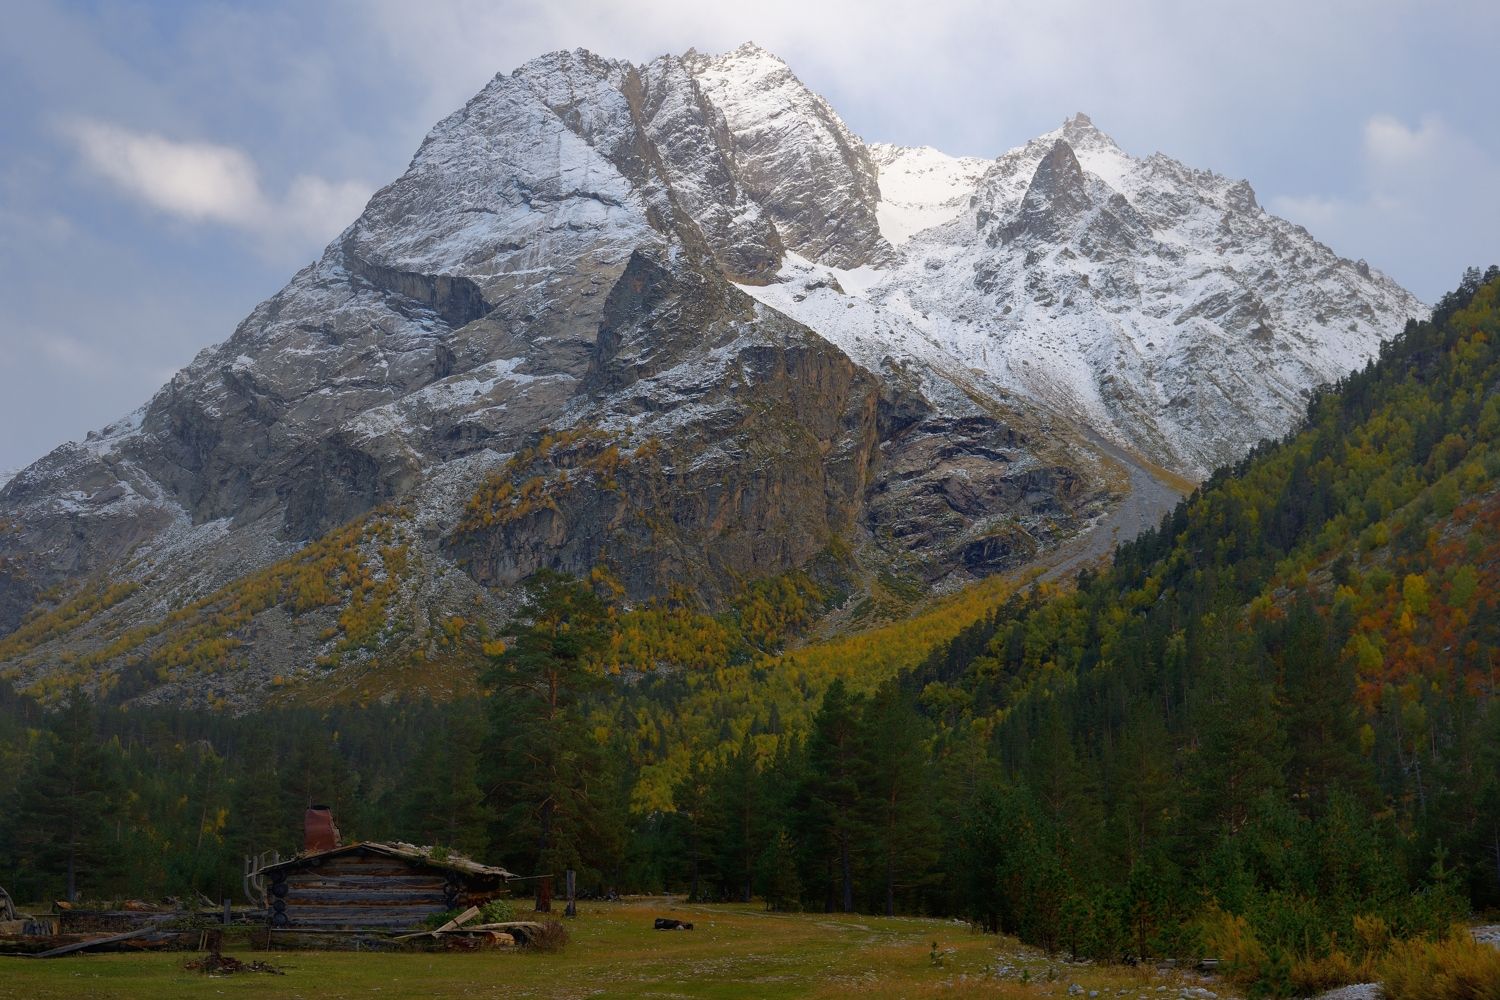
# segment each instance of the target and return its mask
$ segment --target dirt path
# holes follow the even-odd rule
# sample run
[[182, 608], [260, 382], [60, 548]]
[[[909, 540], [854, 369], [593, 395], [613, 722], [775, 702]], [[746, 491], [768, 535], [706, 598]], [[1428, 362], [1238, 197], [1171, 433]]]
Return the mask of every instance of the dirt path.
[[1153, 467], [1128, 452], [1090, 432], [1084, 432], [1091, 443], [1128, 473], [1130, 493], [1092, 528], [1075, 537], [1027, 567], [1026, 572], [1041, 570], [1038, 581], [1053, 583], [1070, 579], [1081, 569], [1106, 559], [1119, 543], [1133, 539], [1144, 531], [1158, 526], [1162, 518], [1174, 508], [1183, 495], [1181, 482], [1174, 481], [1168, 473]]

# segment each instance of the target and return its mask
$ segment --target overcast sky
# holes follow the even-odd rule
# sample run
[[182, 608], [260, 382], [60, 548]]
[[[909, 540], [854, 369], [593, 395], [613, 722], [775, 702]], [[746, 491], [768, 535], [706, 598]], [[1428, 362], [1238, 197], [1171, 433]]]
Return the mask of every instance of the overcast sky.
[[867, 140], [930, 145], [954, 153], [995, 156], [1082, 110], [1132, 154], [1163, 151], [1193, 165], [1249, 179], [1267, 208], [1301, 223], [1345, 256], [1365, 258], [1429, 302], [1456, 283], [1464, 266], [1500, 261], [1500, 134], [1493, 63], [1500, 11], [1494, 0], [1446, 3], [1356, 2], [987, 2], [807, 0], [517, 3], [371, 0], [63, 3], [5, 0], [0, 19], [0, 471], [23, 464], [135, 408], [200, 349], [227, 337], [236, 323], [353, 219], [372, 190], [399, 175], [429, 127], [501, 72], [547, 50], [580, 47], [638, 61], [666, 52], [726, 50], [749, 38], [778, 53]]

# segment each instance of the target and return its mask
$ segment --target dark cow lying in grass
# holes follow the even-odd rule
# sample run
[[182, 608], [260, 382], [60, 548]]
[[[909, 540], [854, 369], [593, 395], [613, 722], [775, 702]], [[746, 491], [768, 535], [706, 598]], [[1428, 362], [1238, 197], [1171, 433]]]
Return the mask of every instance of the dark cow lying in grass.
[[656, 918], [654, 925], [655, 930], [693, 930], [693, 923], [670, 918]]

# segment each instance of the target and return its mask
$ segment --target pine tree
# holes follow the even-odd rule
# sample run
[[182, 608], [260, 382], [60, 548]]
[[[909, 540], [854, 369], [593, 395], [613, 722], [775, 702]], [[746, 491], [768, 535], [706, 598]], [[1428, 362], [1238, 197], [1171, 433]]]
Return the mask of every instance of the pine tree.
[[[594, 836], [606, 820], [601, 810], [612, 772], [599, 743], [586, 727], [580, 699], [604, 683], [595, 659], [605, 645], [605, 608], [599, 598], [582, 583], [545, 570], [530, 578], [513, 642], [494, 661], [484, 680], [490, 689], [489, 757], [491, 762], [491, 794], [500, 822], [500, 841], [535, 845], [518, 853], [519, 861], [533, 871], [551, 873], [583, 868]], [[550, 912], [552, 886], [549, 878], [538, 886], [536, 910]]]
[[484, 734], [482, 717], [460, 705], [454, 709], [445, 726], [428, 732], [410, 765], [404, 785], [405, 799], [400, 809], [402, 835], [419, 843], [449, 847], [476, 858], [487, 849], [491, 819], [479, 780], [479, 762]]
[[772, 836], [757, 864], [767, 911], [786, 912], [797, 909], [801, 894], [801, 884], [798, 872], [797, 847], [791, 836], [785, 828], [779, 828]]
[[1350, 611], [1346, 602], [1336, 604], [1332, 622], [1324, 623], [1307, 592], [1301, 592], [1293, 602], [1281, 631], [1282, 678], [1289, 757], [1287, 772], [1293, 788], [1301, 800], [1313, 806], [1322, 806], [1335, 791], [1366, 792], [1371, 782], [1359, 753], [1354, 699], [1355, 679], [1353, 658], [1341, 652], [1350, 631]]
[[820, 855], [819, 881], [826, 894], [825, 911], [853, 912], [856, 817], [860, 799], [858, 751], [859, 724], [857, 699], [850, 694], [840, 678], [829, 686], [813, 724], [807, 747], [808, 764], [804, 789], [805, 805], [804, 820], [807, 825], [809, 845]]
[[924, 726], [907, 695], [896, 683], [890, 682], [882, 686], [863, 709], [858, 737], [858, 777], [863, 800], [860, 815], [864, 852], [875, 868], [876, 884], [880, 887], [882, 912], [895, 915], [897, 888], [930, 882], [929, 872], [939, 853], [935, 816], [932, 810], [932, 769], [924, 741]]
[[765, 834], [760, 798], [761, 788], [753, 744], [748, 731], [737, 751], [724, 759], [715, 771], [710, 802], [714, 817], [712, 824], [717, 833], [718, 865], [725, 892], [743, 902], [750, 902], [752, 895], [757, 861], [764, 849]]
[[700, 758], [695, 755], [689, 765], [688, 773], [674, 788], [674, 806], [673, 819], [686, 861], [690, 902], [705, 902], [704, 884], [706, 861], [710, 850], [711, 774], [702, 764]]
[[1246, 822], [1261, 796], [1282, 791], [1287, 758], [1286, 738], [1274, 700], [1274, 689], [1252, 666], [1231, 662], [1221, 665], [1219, 678], [1195, 721], [1196, 750], [1188, 761], [1187, 800], [1190, 825], [1200, 848], [1207, 849], [1221, 830], [1238, 831]]
[[73, 689], [53, 716], [37, 757], [18, 785], [15, 849], [25, 867], [38, 873], [62, 873], [65, 899], [76, 901], [80, 883], [98, 885], [108, 878], [119, 858], [109, 844], [110, 823], [122, 797], [118, 747], [101, 742], [93, 703], [82, 691]]

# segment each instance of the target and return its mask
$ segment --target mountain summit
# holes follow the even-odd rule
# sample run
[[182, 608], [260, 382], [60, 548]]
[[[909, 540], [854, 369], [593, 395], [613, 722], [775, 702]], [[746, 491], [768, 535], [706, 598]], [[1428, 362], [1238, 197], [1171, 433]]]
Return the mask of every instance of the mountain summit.
[[945, 589], [1026, 562], [1106, 515], [1154, 475], [1142, 458], [1193, 477], [1293, 425], [1309, 389], [1358, 365], [1422, 306], [1395, 284], [1260, 210], [1248, 185], [1156, 156], [1131, 158], [1082, 116], [990, 162], [864, 142], [777, 57], [749, 44], [723, 56], [665, 56], [640, 66], [581, 51], [549, 53], [495, 79], [428, 134], [410, 164], [317, 259], [127, 418], [49, 454], [0, 489], [0, 670], [39, 690], [78, 679], [121, 697], [243, 706], [277, 686], [389, 672], [430, 691], [438, 662], [503, 625], [514, 584], [542, 567], [592, 576], [633, 604], [667, 598], [723, 608], [768, 579], [845, 614], [892, 614], [915, 593]]

